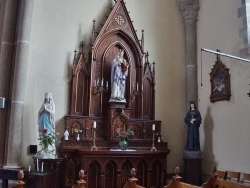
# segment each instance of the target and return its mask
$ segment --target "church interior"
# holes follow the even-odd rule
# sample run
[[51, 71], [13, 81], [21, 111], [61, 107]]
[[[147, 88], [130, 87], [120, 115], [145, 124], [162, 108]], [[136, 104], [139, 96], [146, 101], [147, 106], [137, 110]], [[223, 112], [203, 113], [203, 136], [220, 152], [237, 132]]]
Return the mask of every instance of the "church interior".
[[[189, 186], [239, 188], [250, 188], [250, 131], [248, 111], [250, 107], [250, 43], [249, 20], [250, 16], [248, 0], [156, 0], [90, 0], [0, 0], [0, 184], [2, 188], [15, 187], [68, 188], [72, 187], [105, 188], [134, 188], [138, 187], [157, 188], [173, 188]], [[224, 182], [218, 180], [221, 176]], [[248, 180], [246, 185], [244, 179]]]

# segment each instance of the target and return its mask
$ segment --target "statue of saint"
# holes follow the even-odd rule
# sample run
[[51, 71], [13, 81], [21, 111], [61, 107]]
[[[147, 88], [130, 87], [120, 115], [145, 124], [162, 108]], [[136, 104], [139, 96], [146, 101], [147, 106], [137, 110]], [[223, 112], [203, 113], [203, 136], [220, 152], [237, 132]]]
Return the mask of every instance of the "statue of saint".
[[122, 50], [120, 49], [117, 56], [113, 61], [111, 72], [111, 96], [110, 100], [120, 101], [124, 102], [127, 100], [124, 98], [125, 92], [126, 78], [128, 74], [128, 70], [129, 64], [123, 56], [124, 56], [124, 50]]
[[64, 140], [68, 140], [69, 134], [68, 129], [67, 127], [64, 133]]
[[[42, 150], [38, 151], [35, 157], [42, 158], [55, 158], [56, 150], [55, 143], [55, 106], [53, 101], [52, 94], [48, 92], [45, 93], [44, 101], [40, 108], [38, 115], [38, 126], [40, 144], [42, 148]], [[54, 139], [54, 141], [51, 141], [51, 139]]]
[[47, 132], [52, 134], [55, 135], [55, 106], [53, 101], [52, 94], [46, 91], [44, 101], [40, 108], [38, 115], [38, 119], [39, 131], [46, 129], [47, 129]]
[[202, 119], [200, 113], [196, 108], [195, 102], [194, 101], [190, 101], [190, 109], [187, 113], [185, 118], [185, 122], [188, 127], [187, 135], [186, 148], [187, 151], [200, 151], [200, 147], [199, 132], [199, 128], [202, 121]]

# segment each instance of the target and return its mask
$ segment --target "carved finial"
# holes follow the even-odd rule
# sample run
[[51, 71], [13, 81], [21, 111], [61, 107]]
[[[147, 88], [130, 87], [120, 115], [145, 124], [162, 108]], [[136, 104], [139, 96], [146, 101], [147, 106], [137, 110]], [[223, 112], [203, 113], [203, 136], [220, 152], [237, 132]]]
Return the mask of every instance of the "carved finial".
[[132, 168], [130, 173], [132, 178], [135, 178], [136, 174], [136, 172], [135, 168]]
[[84, 170], [81, 169], [79, 172], [79, 177], [81, 181], [84, 177]]
[[93, 23], [92, 32], [95, 32], [95, 22], [96, 22], [94, 18]]
[[21, 182], [22, 181], [24, 177], [24, 173], [23, 170], [19, 170], [18, 175], [18, 181]]
[[142, 28], [142, 32], [141, 43], [142, 52], [144, 53], [144, 30]]
[[149, 55], [148, 51], [147, 50], [146, 57], [146, 63], [149, 63], [148, 59]]
[[74, 60], [76, 60], [76, 54], [77, 52], [75, 48], [74, 55]]
[[83, 54], [84, 45], [84, 42], [82, 42], [84, 41], [80, 42], [80, 49]]
[[175, 174], [177, 177], [180, 171], [178, 165], [175, 169]]
[[92, 35], [92, 41], [91, 43], [93, 46], [94, 42], [96, 33], [95, 28], [95, 22], [96, 22], [94, 18], [93, 22]]

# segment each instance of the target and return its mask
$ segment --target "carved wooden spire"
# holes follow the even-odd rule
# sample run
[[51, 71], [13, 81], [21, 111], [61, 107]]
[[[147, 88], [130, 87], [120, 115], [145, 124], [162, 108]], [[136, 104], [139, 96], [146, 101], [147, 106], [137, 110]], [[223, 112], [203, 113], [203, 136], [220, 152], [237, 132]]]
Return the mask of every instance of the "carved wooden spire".
[[142, 30], [142, 34], [141, 43], [142, 52], [144, 53], [144, 30]]
[[92, 34], [92, 38], [91, 45], [93, 46], [96, 36], [95, 25], [95, 18], [93, 21]]

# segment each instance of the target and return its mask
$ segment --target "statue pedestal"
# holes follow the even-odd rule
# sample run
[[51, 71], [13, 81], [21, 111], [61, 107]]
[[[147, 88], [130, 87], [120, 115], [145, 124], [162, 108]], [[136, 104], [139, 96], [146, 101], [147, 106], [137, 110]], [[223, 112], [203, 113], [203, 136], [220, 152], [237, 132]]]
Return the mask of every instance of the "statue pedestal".
[[125, 106], [127, 102], [125, 101], [121, 101], [111, 100], [110, 98], [109, 103], [110, 107], [113, 108], [125, 108]]
[[184, 172], [185, 176], [184, 181], [187, 183], [199, 186], [201, 185], [201, 176], [202, 170], [201, 172], [202, 156], [202, 151], [185, 151], [184, 154]]

